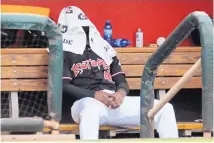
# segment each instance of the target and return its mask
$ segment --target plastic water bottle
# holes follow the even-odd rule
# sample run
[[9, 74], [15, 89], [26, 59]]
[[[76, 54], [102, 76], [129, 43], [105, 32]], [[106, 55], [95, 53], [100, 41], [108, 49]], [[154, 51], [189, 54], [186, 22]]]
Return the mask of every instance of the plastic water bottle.
[[143, 46], [143, 31], [142, 33], [140, 27], [136, 33], [136, 47], [138, 48], [142, 48]]
[[113, 39], [111, 43], [111, 46], [116, 47], [126, 47], [132, 43], [128, 40], [123, 38], [118, 38], [120, 39]]
[[106, 20], [106, 22], [104, 28], [104, 39], [109, 43], [111, 43], [112, 39], [112, 26], [110, 22], [110, 20]]

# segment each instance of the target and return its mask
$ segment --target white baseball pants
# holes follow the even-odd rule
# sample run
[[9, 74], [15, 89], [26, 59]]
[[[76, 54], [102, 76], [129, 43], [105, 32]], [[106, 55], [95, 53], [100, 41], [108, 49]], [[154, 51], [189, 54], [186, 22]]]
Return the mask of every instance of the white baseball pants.
[[[126, 96], [128, 97], [125, 97], [123, 102], [119, 108], [115, 109], [110, 109], [98, 100], [89, 97], [76, 101], [71, 108], [72, 118], [73, 118], [75, 122], [79, 124], [80, 135], [80, 139], [85, 140], [94, 140], [98, 139], [99, 133], [99, 126], [101, 125], [122, 126], [120, 127], [132, 126], [136, 126], [140, 125], [140, 96], [132, 97]], [[175, 115], [173, 107], [169, 102], [155, 115], [154, 119], [154, 123], [155, 127], [156, 128], [160, 138], [178, 138], [178, 132]], [[154, 100], [154, 104], [158, 104], [158, 100]]]

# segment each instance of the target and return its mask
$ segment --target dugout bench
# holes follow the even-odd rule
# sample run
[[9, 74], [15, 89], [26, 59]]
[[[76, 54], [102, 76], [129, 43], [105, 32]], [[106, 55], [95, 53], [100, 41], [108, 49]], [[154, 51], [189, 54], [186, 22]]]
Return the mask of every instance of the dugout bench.
[[[11, 113], [11, 117], [18, 117], [17, 102], [18, 98], [17, 91], [47, 91], [48, 58], [48, 51], [45, 49], [37, 49], [33, 48], [18, 49], [1, 49], [1, 62], [2, 60], [1, 69], [1, 91], [10, 91], [12, 95], [10, 95], [12, 104]], [[154, 86], [157, 90], [160, 98], [164, 95], [166, 90], [171, 88], [183, 75], [201, 56], [201, 47], [178, 47], [163, 63], [163, 64], [159, 66]], [[141, 77], [143, 70], [145, 64], [147, 60], [157, 48], [153, 48], [145, 47], [143, 48], [117, 48], [116, 50], [118, 53], [118, 57], [122, 65], [123, 70], [126, 74], [126, 78], [128, 82], [130, 90], [140, 90], [141, 82]], [[203, 126], [202, 123], [190, 122], [178, 122], [178, 129], [185, 132], [187, 135], [191, 135], [191, 130], [201, 130]], [[106, 133], [110, 136], [114, 136], [119, 131], [130, 131], [139, 132], [140, 127], [131, 128], [128, 129], [115, 127], [105, 126], [101, 126], [99, 131]], [[183, 88], [190, 89], [202, 88], [201, 79], [201, 68], [196, 73], [194, 77], [190, 80], [188, 84], [184, 85]], [[70, 131], [73, 133], [78, 134], [78, 124], [60, 124], [60, 131]], [[45, 128], [44, 133], [50, 130]]]

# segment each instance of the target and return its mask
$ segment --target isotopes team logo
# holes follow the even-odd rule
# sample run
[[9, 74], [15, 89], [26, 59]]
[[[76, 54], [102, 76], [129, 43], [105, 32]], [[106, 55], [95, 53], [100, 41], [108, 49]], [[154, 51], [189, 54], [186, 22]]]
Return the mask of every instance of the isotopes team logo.
[[90, 59], [80, 62], [82, 63], [77, 63], [72, 65], [71, 70], [74, 74], [75, 77], [79, 76], [78, 75], [83, 73], [85, 71], [83, 70], [90, 69], [93, 67], [98, 67], [99, 71], [100, 70], [102, 66], [104, 70], [104, 79], [109, 80], [107, 81], [112, 81], [112, 77], [110, 73], [110, 68], [107, 64], [103, 59], [97, 58], [97, 60], [94, 60]]
[[73, 13], [72, 7], [66, 7], [65, 11], [66, 9], [66, 14], [67, 14]]
[[58, 26], [60, 30], [62, 33], [66, 33], [68, 29], [68, 26], [66, 25], [58, 24]]
[[78, 15], [78, 19], [83, 20], [87, 20], [88, 18], [85, 14], [81, 13]]

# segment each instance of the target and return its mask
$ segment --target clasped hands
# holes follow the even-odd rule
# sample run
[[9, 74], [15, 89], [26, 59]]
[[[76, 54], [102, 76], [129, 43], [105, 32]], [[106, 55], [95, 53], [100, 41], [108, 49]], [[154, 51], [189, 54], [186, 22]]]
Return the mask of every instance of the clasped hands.
[[126, 92], [123, 90], [118, 90], [118, 91], [112, 94], [107, 93], [102, 91], [96, 91], [95, 94], [95, 99], [96, 99], [104, 104], [109, 108], [111, 109], [115, 109], [117, 108], [121, 105], [123, 101], [125, 96], [126, 96]]

